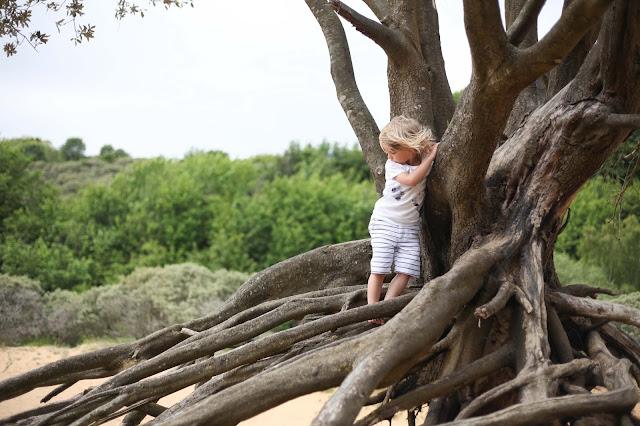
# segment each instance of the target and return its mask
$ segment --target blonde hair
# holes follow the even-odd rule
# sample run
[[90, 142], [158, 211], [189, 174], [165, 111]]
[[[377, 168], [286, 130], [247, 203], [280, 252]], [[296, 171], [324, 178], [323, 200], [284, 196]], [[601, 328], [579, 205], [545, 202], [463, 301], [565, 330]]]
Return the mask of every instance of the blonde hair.
[[379, 138], [381, 148], [386, 152], [394, 152], [407, 149], [411, 150], [424, 156], [431, 150], [436, 141], [431, 130], [427, 127], [423, 126], [415, 119], [401, 115], [392, 118], [390, 122], [384, 127], [380, 133]]

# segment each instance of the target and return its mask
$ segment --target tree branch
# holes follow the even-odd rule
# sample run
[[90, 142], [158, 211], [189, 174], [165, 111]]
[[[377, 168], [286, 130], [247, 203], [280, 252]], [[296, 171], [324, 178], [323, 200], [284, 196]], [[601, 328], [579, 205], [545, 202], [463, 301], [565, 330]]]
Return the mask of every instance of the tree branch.
[[435, 136], [440, 139], [446, 130], [452, 118], [456, 107], [456, 103], [453, 97], [451, 88], [447, 77], [440, 38], [440, 27], [438, 13], [433, 0], [425, 0], [422, 4], [418, 11], [418, 23], [419, 41], [421, 48], [422, 54], [429, 65], [431, 81], [430, 89], [431, 93], [431, 105], [436, 107], [432, 107], [433, 120], [432, 124]]
[[506, 53], [510, 46], [503, 28], [497, 1], [486, 1], [464, 0], [464, 16], [465, 28], [471, 52], [473, 67], [473, 74], [476, 76], [485, 76], [507, 57]]
[[[119, 378], [129, 377], [149, 365], [153, 365], [157, 360], [145, 363], [145, 358], [132, 356], [139, 348], [145, 346], [139, 342], [152, 341], [153, 336], [180, 335], [178, 331], [182, 329], [182, 325], [177, 325], [158, 332], [140, 341], [121, 345], [75, 356], [48, 364], [42, 367], [0, 382], [0, 400], [21, 395], [37, 387], [47, 386], [55, 384], [62, 384], [87, 378], [95, 378], [111, 376], [120, 372]], [[337, 296], [342, 302], [351, 296], [339, 296], [345, 293], [345, 288], [339, 288], [307, 293], [297, 296], [286, 297], [277, 301], [271, 301], [242, 312], [215, 327], [176, 344], [176, 348], [187, 345], [194, 348], [196, 343], [203, 345], [220, 337], [223, 330], [238, 326], [261, 315], [266, 314], [297, 298], [331, 297]], [[362, 286], [350, 287], [347, 293], [358, 293]], [[171, 349], [166, 349], [160, 357], [171, 357]], [[113, 366], [109, 369], [91, 369], [97, 365]], [[174, 365], [189, 361], [187, 358], [178, 360]], [[187, 324], [203, 322], [203, 319], [193, 321]], [[132, 368], [127, 371], [121, 371], [127, 366]], [[127, 363], [126, 358], [135, 361]], [[148, 377], [143, 374], [138, 378]], [[220, 342], [224, 343], [224, 337]], [[162, 370], [161, 366], [157, 372]]]
[[323, 0], [305, 0], [305, 1], [321, 27], [329, 50], [332, 77], [336, 88], [338, 99], [361, 146], [363, 153], [373, 175], [378, 194], [381, 194], [384, 186], [384, 165], [386, 158], [378, 143], [379, 130], [372, 115], [366, 105], [357, 86], [352, 65], [350, 52], [344, 30], [338, 18], [327, 3]]
[[[188, 362], [249, 340], [289, 320], [301, 317], [310, 313], [323, 312], [336, 312], [340, 310], [346, 300], [351, 296], [347, 294], [332, 296], [328, 296], [315, 299], [297, 299], [291, 300], [274, 310], [259, 317], [233, 327], [212, 334], [200, 340], [167, 351], [151, 360], [142, 363], [127, 370], [101, 386], [105, 388], [120, 386], [135, 382], [151, 376], [169, 368]], [[349, 323], [358, 321], [353, 319], [353, 315], [362, 315], [362, 310], [354, 309], [328, 317], [273, 335], [276, 340], [285, 339], [278, 346], [282, 349], [281, 344], [289, 345], [293, 342], [286, 342], [286, 337], [292, 333], [299, 336], [294, 341], [298, 341], [329, 330], [338, 327], [345, 318], [352, 318]], [[262, 339], [264, 344], [258, 344], [264, 351], [271, 339]]]
[[389, 12], [389, 6], [388, 1], [384, 0], [363, 0], [366, 5], [370, 8], [379, 20], [382, 20]]
[[564, 11], [559, 20], [541, 40], [531, 47], [521, 52], [521, 57], [519, 61], [518, 70], [529, 81], [533, 81], [538, 77], [562, 62], [562, 60], [586, 34], [592, 26], [598, 23], [612, 2], [612, 0], [574, 0]]
[[256, 375], [271, 365], [279, 362], [282, 358], [280, 355], [274, 357], [266, 358], [250, 365], [242, 366], [221, 375], [212, 378], [197, 388], [188, 396], [181, 401], [175, 404], [156, 418], [157, 422], [167, 420], [187, 407], [195, 404], [210, 396], [238, 383], [242, 382]]
[[561, 321], [555, 309], [551, 306], [547, 306], [547, 318], [548, 322], [547, 329], [548, 329], [549, 341], [558, 360], [562, 363], [568, 363], [574, 359], [572, 348], [569, 339]]
[[[76, 412], [94, 421], [125, 406], [150, 397], [171, 393], [237, 367], [277, 353], [300, 341], [327, 331], [356, 322], [391, 314], [398, 311], [414, 296], [409, 294], [383, 302], [354, 309], [329, 316], [253, 341], [233, 350], [167, 374], [119, 387], [111, 386], [111, 390], [96, 394], [88, 394], [87, 398], [111, 397], [115, 391], [119, 396], [107, 404], [89, 412], [81, 409]], [[228, 414], [229, 408], [210, 403], [212, 398], [206, 398], [196, 404], [188, 407], [180, 413], [181, 424], [195, 424], [189, 413], [197, 413], [197, 417], [207, 419], [220, 418], [219, 408]], [[266, 409], [283, 402], [294, 395], [281, 390], [288, 385], [281, 382], [278, 386], [279, 392], [269, 391], [270, 397], [262, 396], [261, 405], [240, 410], [234, 416], [224, 416], [231, 422], [235, 419], [239, 421], [256, 414], [255, 409]], [[312, 354], [314, 358], [327, 365], [326, 382], [310, 383], [301, 388], [291, 389], [291, 392], [301, 392], [298, 396], [309, 391], [321, 390], [323, 385], [334, 386], [346, 373], [341, 366], [328, 368], [333, 358]], [[289, 371], [295, 363], [287, 364], [284, 380], [290, 382]], [[275, 369], [264, 374], [279, 376], [283, 376], [282, 369]], [[245, 405], [242, 398], [234, 397], [229, 403]], [[309, 357], [304, 357], [296, 362], [306, 368]], [[214, 396], [217, 398], [224, 393], [233, 392], [230, 388]], [[346, 350], [344, 356], [351, 357], [351, 350]], [[313, 379], [313, 377], [305, 375], [301, 380]], [[67, 417], [61, 417], [55, 421], [65, 421]], [[341, 304], [337, 304], [334, 310], [339, 310]], [[241, 387], [241, 392], [246, 394], [247, 390]], [[257, 391], [262, 391], [262, 386], [257, 386]], [[256, 377], [249, 380], [263, 380]], [[342, 352], [334, 349], [333, 352]], [[181, 348], [184, 353], [186, 348]]]
[[340, 16], [350, 23], [360, 32], [372, 40], [386, 51], [389, 56], [395, 55], [399, 54], [398, 50], [405, 51], [405, 46], [400, 37], [398, 37], [397, 32], [381, 24], [362, 15], [347, 5], [338, 0], [330, 0], [329, 3], [334, 11]]
[[507, 37], [510, 43], [517, 47], [522, 42], [530, 28], [536, 23], [539, 14], [546, 1], [547, 0], [528, 0], [521, 10], [513, 24], [509, 26], [507, 33]]
[[609, 323], [600, 328], [598, 331], [600, 335], [607, 343], [614, 350], [623, 357], [631, 360], [636, 365], [640, 365], [640, 346], [636, 341], [613, 324]]
[[636, 405], [638, 397], [636, 387], [630, 377], [628, 360], [616, 360], [609, 352], [595, 331], [589, 334], [589, 351], [591, 358], [597, 361], [600, 367], [603, 385], [607, 387], [608, 392], [597, 394], [573, 395], [520, 404], [499, 411], [488, 415], [455, 422], [455, 426], [484, 426], [495, 425], [502, 426], [523, 425], [544, 423], [561, 418], [586, 415], [605, 412], [628, 412]]

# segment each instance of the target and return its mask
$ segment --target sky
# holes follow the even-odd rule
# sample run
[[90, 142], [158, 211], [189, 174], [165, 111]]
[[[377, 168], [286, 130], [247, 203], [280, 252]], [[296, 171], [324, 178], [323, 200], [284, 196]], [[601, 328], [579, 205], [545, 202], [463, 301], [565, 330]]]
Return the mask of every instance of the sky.
[[[60, 18], [50, 13], [35, 14], [32, 22], [51, 36], [48, 43], [34, 50], [25, 42], [13, 57], [0, 56], [0, 139], [30, 136], [50, 141], [57, 149], [70, 137], [80, 137], [86, 144], [86, 156], [96, 156], [105, 144], [124, 150], [135, 158], [161, 157], [180, 159], [188, 152], [220, 150], [237, 159], [260, 154], [282, 154], [292, 142], [316, 145], [324, 141], [352, 146], [357, 140], [338, 102], [329, 70], [329, 57], [323, 33], [303, 0], [248, 0], [240, 2], [194, 0], [194, 6], [180, 9], [146, 6], [145, 17], [129, 16], [119, 22], [114, 16], [117, 1], [86, 1], [84, 22], [95, 26], [95, 39], [76, 45], [69, 39], [74, 35], [69, 25], [58, 33], [52, 23]], [[384, 126], [390, 117], [386, 79], [386, 56], [374, 43], [345, 23], [357, 82], [363, 97], [379, 127]], [[436, 0], [440, 23], [442, 48], [449, 82], [453, 92], [463, 89], [470, 80], [471, 62], [463, 23], [462, 0]], [[539, 31], [545, 33], [561, 13], [562, 0], [548, 0], [540, 16]], [[362, 1], [344, 1], [365, 15], [368, 9]]]

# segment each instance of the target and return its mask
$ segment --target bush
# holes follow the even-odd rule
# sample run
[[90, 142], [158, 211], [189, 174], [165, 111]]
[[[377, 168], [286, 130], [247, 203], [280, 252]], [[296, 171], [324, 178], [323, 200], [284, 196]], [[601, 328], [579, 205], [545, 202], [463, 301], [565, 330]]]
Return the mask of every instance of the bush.
[[48, 291], [56, 288], [67, 289], [81, 289], [89, 287], [92, 281], [91, 272], [94, 268], [93, 261], [85, 258], [79, 259], [74, 256], [74, 252], [66, 245], [55, 243], [47, 244], [42, 238], [38, 238], [32, 245], [9, 236], [0, 251], [0, 257], [3, 261], [1, 268], [2, 272], [15, 276], [26, 275], [38, 280], [42, 285], [43, 289]]
[[85, 158], [78, 161], [56, 162], [34, 162], [31, 166], [31, 170], [40, 170], [42, 179], [60, 190], [61, 194], [64, 196], [74, 195], [80, 190], [90, 185], [97, 185], [108, 184], [119, 172], [129, 169], [137, 161], [128, 157], [126, 154], [122, 157], [117, 157], [111, 162], [105, 161], [101, 158]]
[[213, 307], [229, 297], [248, 278], [247, 274], [222, 269], [217, 271], [213, 272], [202, 266], [190, 263], [175, 265], [169, 265], [164, 267], [138, 268], [119, 283], [120, 288], [137, 301], [149, 300], [152, 304], [151, 314], [156, 316], [157, 320], [164, 325], [179, 323], [207, 314]]
[[640, 222], [635, 215], [630, 215], [621, 221], [617, 230], [606, 224], [599, 228], [589, 227], [585, 229], [585, 234], [579, 246], [579, 252], [581, 259], [599, 266], [606, 270], [609, 278], [615, 282], [617, 286], [623, 289], [629, 288], [635, 290], [640, 290]]
[[44, 304], [40, 285], [35, 281], [27, 277], [14, 277], [4, 274], [0, 274], [0, 344], [7, 345], [13, 345], [22, 343], [26, 341], [35, 339], [45, 334], [46, 321], [44, 314]]
[[88, 338], [140, 338], [166, 326], [187, 321], [206, 315], [225, 300], [248, 278], [247, 274], [224, 270], [212, 272], [202, 266], [187, 263], [162, 267], [138, 268], [131, 274], [122, 278], [118, 284], [93, 288], [80, 294], [66, 290], [56, 290], [43, 296], [39, 284], [27, 278], [0, 275], [0, 295], [5, 296], [0, 304], [3, 321], [1, 341], [6, 344], [16, 344], [31, 339], [43, 338], [66, 345], [75, 345]]
[[580, 242], [585, 237], [585, 229], [590, 226], [599, 227], [603, 224], [609, 222], [614, 216], [614, 205], [613, 201], [615, 196], [619, 191], [619, 186], [612, 182], [603, 182], [602, 179], [592, 179], [583, 187], [572, 202], [570, 208], [570, 219], [568, 225], [562, 234], [559, 235], [556, 246], [557, 251], [564, 252], [575, 258], [579, 258], [578, 249]]
[[83, 305], [83, 297], [79, 294], [71, 291], [58, 289], [44, 295], [45, 304], [45, 314], [47, 318], [48, 326], [46, 332], [46, 337], [51, 340], [58, 343], [74, 346], [81, 342], [84, 334], [79, 324], [78, 317]]
[[613, 290], [618, 290], [613, 282], [607, 278], [605, 271], [601, 267], [574, 260], [568, 255], [564, 253], [555, 253], [554, 258], [557, 274], [562, 285], [583, 284]]
[[248, 278], [247, 274], [223, 270], [212, 272], [202, 266], [188, 263], [161, 267], [139, 268], [116, 284], [92, 289], [82, 294], [81, 308], [77, 313], [77, 325], [83, 332], [85, 337], [92, 338], [111, 337], [116, 338], [131, 337], [140, 338], [166, 326], [184, 322], [205, 315], [225, 300]]
[[[609, 299], [608, 301], [635, 308], [636, 309], [640, 309], [640, 292], [636, 291], [631, 293], [623, 294], [619, 296]], [[636, 342], [640, 343], [640, 331], [637, 327], [625, 324], [617, 324], [620, 328], [623, 331], [633, 338]]]
[[154, 307], [154, 303], [149, 298], [131, 294], [120, 285], [111, 285], [103, 287], [94, 288], [82, 293], [82, 306], [77, 315], [78, 327], [83, 331], [83, 338], [94, 339], [108, 337], [117, 339], [134, 337], [141, 338], [169, 324], [166, 319], [167, 315], [158, 308]]

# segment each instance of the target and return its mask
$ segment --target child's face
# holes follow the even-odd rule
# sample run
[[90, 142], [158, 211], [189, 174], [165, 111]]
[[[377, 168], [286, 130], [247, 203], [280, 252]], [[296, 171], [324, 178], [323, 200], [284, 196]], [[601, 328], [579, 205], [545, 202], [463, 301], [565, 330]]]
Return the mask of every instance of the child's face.
[[415, 151], [408, 149], [392, 150], [388, 149], [384, 151], [387, 153], [389, 159], [397, 163], [402, 164], [407, 164], [415, 155]]

